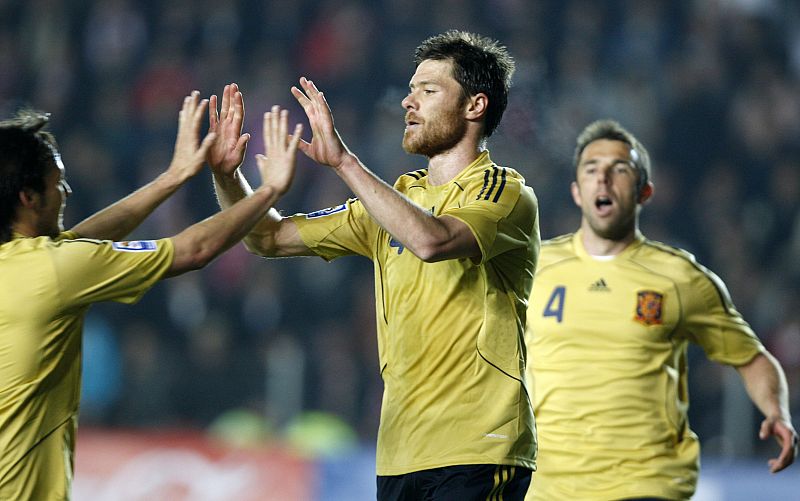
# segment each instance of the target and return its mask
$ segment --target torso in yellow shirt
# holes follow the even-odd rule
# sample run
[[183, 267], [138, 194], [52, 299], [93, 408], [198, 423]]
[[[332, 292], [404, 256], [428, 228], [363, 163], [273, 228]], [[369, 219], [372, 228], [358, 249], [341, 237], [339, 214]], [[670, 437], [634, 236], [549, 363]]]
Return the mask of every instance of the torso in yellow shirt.
[[742, 365], [764, 348], [732, 305], [723, 284], [711, 272], [696, 263], [690, 254], [640, 237], [618, 256], [598, 258], [587, 255], [577, 232], [543, 244], [528, 313], [527, 343], [529, 351], [528, 377], [532, 389], [539, 441], [539, 461], [527, 499], [542, 500], [610, 500], [628, 497], [662, 497], [670, 499], [688, 499], [694, 491], [698, 472], [699, 443], [687, 423], [687, 343], [698, 343], [713, 361]]

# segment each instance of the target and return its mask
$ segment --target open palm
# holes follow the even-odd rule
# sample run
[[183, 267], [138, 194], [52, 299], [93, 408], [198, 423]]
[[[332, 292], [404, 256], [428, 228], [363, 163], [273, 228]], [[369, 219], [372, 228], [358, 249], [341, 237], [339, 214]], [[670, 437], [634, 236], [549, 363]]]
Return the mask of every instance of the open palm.
[[208, 152], [207, 161], [214, 172], [226, 175], [230, 175], [242, 164], [250, 137], [248, 133], [242, 134], [244, 118], [244, 109], [243, 96], [239, 89], [237, 84], [233, 83], [225, 86], [222, 97], [221, 109], [217, 110], [217, 95], [212, 95], [210, 99], [209, 114], [209, 132], [215, 132], [217, 137]]
[[335, 167], [340, 165], [349, 152], [335, 128], [331, 110], [324, 96], [311, 81], [304, 77], [300, 79], [301, 90], [296, 87], [291, 88], [292, 93], [306, 113], [312, 132], [311, 142], [301, 141], [298, 147], [310, 158], [320, 164]]
[[211, 131], [200, 144], [199, 139], [200, 125], [208, 100], [199, 100], [199, 91], [193, 91], [190, 95], [185, 97], [182, 108], [179, 114], [179, 122], [177, 136], [172, 160], [168, 169], [169, 173], [175, 176], [178, 181], [182, 182], [195, 175], [201, 170], [209, 148], [216, 138], [215, 134]]
[[293, 135], [288, 135], [288, 111], [276, 105], [272, 107], [271, 111], [265, 113], [263, 123], [263, 132], [266, 154], [256, 156], [258, 166], [264, 186], [271, 186], [279, 195], [283, 195], [289, 188], [294, 177], [296, 162], [296, 154], [302, 131], [302, 124], [296, 124]]

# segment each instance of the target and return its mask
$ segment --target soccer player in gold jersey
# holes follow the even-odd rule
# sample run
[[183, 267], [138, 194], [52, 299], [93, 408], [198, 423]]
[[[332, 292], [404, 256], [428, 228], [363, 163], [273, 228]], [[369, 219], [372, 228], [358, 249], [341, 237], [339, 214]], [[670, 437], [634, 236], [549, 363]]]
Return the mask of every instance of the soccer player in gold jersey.
[[200, 170], [216, 134], [209, 134], [200, 144], [199, 131], [207, 103], [194, 92], [183, 101], [174, 155], [168, 169], [149, 184], [64, 232], [63, 213], [70, 190], [54, 137], [43, 129], [49, 118], [36, 112], [21, 112], [16, 118], [0, 122], [0, 325], [0, 500], [69, 500], [80, 392], [81, 336], [84, 315], [93, 303], [109, 300], [132, 304], [160, 279], [199, 269], [242, 238], [288, 188], [292, 179], [300, 128], [288, 140], [285, 111], [265, 116], [265, 131], [268, 156], [257, 157], [263, 184], [258, 190], [228, 209], [190, 227], [169, 239], [117, 242], [137, 227], [155, 208]]
[[736, 367], [753, 402], [765, 416], [759, 432], [760, 439], [775, 436], [782, 449], [778, 457], [768, 462], [772, 473], [791, 465], [797, 453], [797, 434], [792, 426], [784, 372], [734, 307], [722, 281], [683, 250], [646, 239], [638, 229], [639, 210], [653, 193], [648, 153], [636, 138], [614, 121], [593, 122], [579, 135], [574, 156], [576, 179], [571, 186], [572, 198], [583, 214], [579, 231], [543, 243], [528, 312], [527, 342], [529, 361], [527, 373], [533, 396], [540, 456], [528, 500], [553, 500], [689, 499], [694, 492], [698, 474], [699, 444], [687, 421], [687, 344], [697, 343], [711, 360]]
[[[313, 134], [310, 142], [300, 142], [300, 149], [315, 162], [330, 167], [358, 197], [333, 208], [284, 218], [274, 210], [244, 241], [253, 252], [265, 256], [317, 255], [329, 261], [342, 255], [362, 255], [374, 261], [380, 371], [385, 385], [377, 447], [378, 498], [388, 500], [523, 499], [535, 464], [535, 431], [528, 393], [524, 381], [525, 359], [524, 336], [525, 313], [539, 247], [537, 204], [533, 191], [515, 170], [494, 164], [484, 144], [495, 129], [505, 108], [514, 63], [503, 46], [485, 37], [453, 30], [426, 40], [415, 50], [416, 70], [401, 106], [407, 111], [402, 146], [409, 153], [427, 156], [428, 166], [400, 176], [393, 188], [377, 177], [346, 147], [335, 128], [329, 104], [314, 83], [304, 78], [291, 91], [306, 112]], [[230, 162], [212, 163], [220, 202], [223, 208], [250, 191], [232, 154]], [[223, 95], [223, 109], [242, 109], [241, 92], [229, 85]], [[219, 136], [233, 151], [241, 147], [240, 131], [233, 129]]]

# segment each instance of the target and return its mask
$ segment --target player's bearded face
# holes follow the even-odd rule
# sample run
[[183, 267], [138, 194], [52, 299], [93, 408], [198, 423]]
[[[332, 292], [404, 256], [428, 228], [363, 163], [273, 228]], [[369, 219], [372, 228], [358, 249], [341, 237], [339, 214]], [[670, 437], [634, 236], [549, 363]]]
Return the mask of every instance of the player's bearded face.
[[413, 127], [407, 127], [404, 133], [402, 144], [406, 153], [423, 155], [429, 158], [446, 151], [452, 148], [459, 143], [466, 133], [467, 123], [462, 114], [461, 105], [455, 105], [434, 110], [423, 118], [419, 113], [409, 112], [406, 116], [406, 122], [415, 120], [419, 122]]
[[453, 76], [453, 63], [449, 60], [425, 60], [420, 63], [409, 84], [410, 92], [401, 104], [406, 110], [405, 120], [406, 124], [402, 144], [405, 151], [414, 154], [420, 154], [430, 158], [453, 148], [464, 138], [467, 130], [467, 121], [464, 115], [465, 98], [463, 89]]

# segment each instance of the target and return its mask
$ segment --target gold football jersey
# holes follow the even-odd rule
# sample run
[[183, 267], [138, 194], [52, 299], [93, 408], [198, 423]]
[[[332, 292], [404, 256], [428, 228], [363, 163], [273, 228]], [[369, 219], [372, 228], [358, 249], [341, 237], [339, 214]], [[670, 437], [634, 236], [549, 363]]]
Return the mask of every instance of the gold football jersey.
[[133, 303], [162, 276], [172, 263], [173, 249], [171, 240], [116, 242], [81, 239], [71, 232], [64, 232], [55, 240], [48, 237], [26, 238], [19, 235], [0, 246], [0, 351], [0, 499], [69, 499], [81, 380], [81, 335], [84, 314], [92, 303], [106, 300]]
[[450, 465], [488, 463], [535, 467], [535, 431], [529, 398], [524, 381], [525, 358], [524, 331], [526, 309], [540, 242], [536, 198], [521, 176], [513, 170], [493, 164], [486, 151], [448, 184], [429, 185], [426, 168], [400, 176], [394, 187], [419, 206], [438, 216], [448, 215], [463, 221], [472, 231], [480, 247], [482, 260], [454, 259], [433, 263], [423, 262], [375, 223], [358, 200], [351, 200], [340, 206], [293, 218], [307, 247], [328, 260], [344, 255], [359, 254], [373, 259], [380, 367], [384, 388], [377, 452], [377, 475], [396, 475]]
[[527, 499], [537, 500], [603, 500], [633, 497], [661, 497], [671, 499], [689, 499], [697, 482], [699, 444], [687, 421], [687, 343], [697, 343], [711, 360], [732, 365], [743, 365], [765, 349], [734, 307], [723, 282], [684, 251], [639, 237], [624, 252], [611, 258], [596, 258], [585, 253], [580, 232], [544, 242], [528, 311], [527, 341], [529, 358], [528, 371], [538, 429], [539, 461]]

